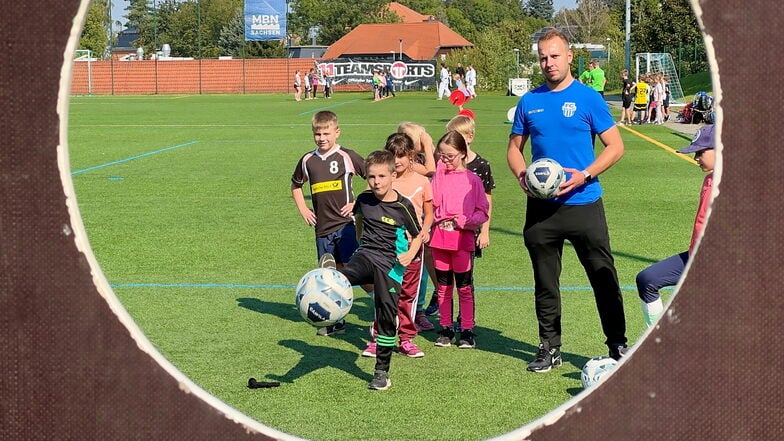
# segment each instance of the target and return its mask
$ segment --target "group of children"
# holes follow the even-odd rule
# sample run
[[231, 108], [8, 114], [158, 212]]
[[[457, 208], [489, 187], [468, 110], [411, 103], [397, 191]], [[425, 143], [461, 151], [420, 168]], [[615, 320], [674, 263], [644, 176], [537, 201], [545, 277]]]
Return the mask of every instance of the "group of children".
[[[669, 111], [671, 92], [669, 84], [669, 77], [660, 72], [649, 72], [640, 75], [636, 83], [630, 80], [628, 70], [624, 69], [620, 72], [623, 84], [622, 95], [622, 114], [618, 125], [645, 124], [645, 123], [662, 124], [670, 119]], [[632, 95], [634, 99], [632, 108]], [[636, 111], [637, 117], [633, 119]]]
[[311, 68], [303, 78], [302, 74], [300, 70], [296, 70], [293, 87], [294, 87], [294, 95], [296, 101], [301, 101], [303, 92], [306, 100], [317, 99], [318, 88], [319, 84], [323, 85], [323, 94], [324, 98], [332, 98], [332, 78], [328, 73], [319, 71], [315, 68]]
[[[340, 132], [337, 116], [332, 111], [320, 111], [311, 118], [314, 140], [317, 147], [300, 158], [291, 179], [292, 196], [303, 220], [315, 229], [317, 254], [320, 265], [336, 267], [352, 284], [365, 286], [374, 299], [375, 319], [371, 328], [372, 338], [362, 355], [376, 358], [374, 375], [369, 389], [386, 390], [391, 384], [388, 373], [393, 350], [413, 358], [425, 356], [413, 341], [419, 330], [433, 329], [422, 310], [428, 275], [434, 276], [441, 328], [435, 344], [441, 347], [456, 345], [461, 348], [476, 347], [473, 281], [473, 260], [477, 252], [489, 244], [490, 192], [494, 185], [489, 164], [469, 148], [476, 132], [473, 119], [459, 114], [447, 124], [447, 131], [435, 145], [424, 128], [414, 123], [403, 123], [387, 139], [383, 149], [372, 152], [365, 158], [337, 143]], [[367, 179], [367, 189], [354, 199], [351, 182], [355, 174]], [[459, 336], [454, 330], [452, 301], [456, 287], [459, 310]], [[316, 331], [320, 336], [344, 332], [345, 322]], [[303, 190], [306, 181], [310, 186], [313, 209], [307, 206]], [[469, 169], [467, 164], [473, 164], [479, 175]]]
[[[414, 358], [424, 357], [424, 353], [413, 341], [419, 331], [434, 329], [423, 313], [428, 276], [436, 282], [431, 312], [438, 311], [440, 330], [434, 346], [445, 347], [455, 344], [464, 349], [476, 348], [473, 261], [489, 243], [489, 225], [491, 213], [491, 191], [495, 187], [489, 163], [470, 148], [475, 136], [475, 120], [462, 114], [455, 117], [446, 125], [446, 133], [434, 144], [423, 126], [408, 122], [399, 124], [396, 132], [388, 136], [383, 149], [374, 151], [365, 158], [337, 143], [340, 132], [337, 116], [332, 111], [320, 111], [312, 117], [313, 138], [317, 148], [301, 157], [291, 178], [292, 197], [304, 221], [315, 230], [317, 255], [320, 266], [334, 266], [354, 285], [362, 285], [374, 299], [375, 318], [371, 328], [371, 339], [362, 355], [376, 358], [373, 378], [369, 384], [369, 389], [384, 390], [390, 387], [389, 371], [392, 354], [397, 346], [398, 353]], [[664, 308], [658, 290], [677, 283], [703, 229], [710, 197], [715, 156], [714, 126], [700, 128], [690, 145], [677, 152], [685, 154], [693, 153], [702, 170], [709, 173], [704, 180], [691, 243], [688, 250], [652, 265], [638, 274], [637, 285], [646, 325], [653, 324]], [[367, 179], [367, 189], [354, 199], [351, 180], [356, 175]], [[318, 336], [345, 332], [345, 322], [317, 330]], [[306, 182], [310, 185], [313, 209], [307, 206], [302, 188]], [[458, 301], [457, 323], [453, 322], [454, 315], [453, 296], [456, 288]]]
[[374, 100], [377, 101], [389, 97], [390, 93], [394, 98], [396, 95], [394, 89], [394, 81], [390, 71], [374, 70], [373, 73], [372, 83], [374, 94]]

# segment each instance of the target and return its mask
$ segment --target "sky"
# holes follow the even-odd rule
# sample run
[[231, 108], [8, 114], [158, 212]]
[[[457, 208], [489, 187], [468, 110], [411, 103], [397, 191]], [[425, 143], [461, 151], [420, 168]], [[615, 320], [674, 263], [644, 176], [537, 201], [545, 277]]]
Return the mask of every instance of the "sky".
[[[112, 21], [120, 21], [124, 24], [126, 20], [124, 18], [126, 13], [125, 8], [127, 7], [128, 1], [126, 0], [112, 0], [113, 5], [112, 12]], [[556, 12], [562, 8], [576, 9], [577, 5], [577, 0], [553, 0], [553, 5]]]

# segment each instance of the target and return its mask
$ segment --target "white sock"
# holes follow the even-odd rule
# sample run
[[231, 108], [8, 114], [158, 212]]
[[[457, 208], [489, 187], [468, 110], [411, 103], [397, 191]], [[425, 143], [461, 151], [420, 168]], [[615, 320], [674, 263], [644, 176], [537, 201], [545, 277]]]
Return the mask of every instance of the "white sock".
[[649, 303], [641, 302], [643, 314], [646, 325], [649, 326], [660, 316], [663, 311], [663, 303], [661, 299], [662, 298], [658, 298], [652, 302]]

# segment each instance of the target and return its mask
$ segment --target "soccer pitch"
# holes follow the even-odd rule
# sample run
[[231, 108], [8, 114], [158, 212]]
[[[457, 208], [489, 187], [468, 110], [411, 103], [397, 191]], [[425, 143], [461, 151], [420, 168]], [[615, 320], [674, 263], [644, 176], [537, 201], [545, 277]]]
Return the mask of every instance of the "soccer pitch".
[[[395, 98], [374, 102], [369, 93], [354, 93], [296, 103], [291, 95], [91, 96], [71, 97], [68, 138], [72, 180], [90, 244], [103, 271], [122, 303], [156, 348], [193, 381], [229, 405], [273, 428], [312, 440], [476, 440], [501, 435], [538, 418], [580, 392], [580, 369], [589, 358], [606, 352], [591, 289], [569, 243], [565, 245], [562, 277], [564, 366], [545, 374], [531, 374], [524, 368], [535, 356], [538, 340], [532, 293], [533, 277], [521, 235], [525, 200], [506, 165], [507, 111], [516, 104], [517, 97], [483, 95], [465, 105], [476, 113], [477, 131], [473, 149], [490, 161], [495, 179], [490, 245], [476, 262], [477, 349], [435, 348], [436, 332], [425, 332], [414, 340], [427, 355], [419, 360], [394, 355], [391, 368], [392, 389], [380, 393], [367, 390], [375, 360], [359, 356], [369, 337], [367, 327], [373, 316], [372, 301], [358, 288], [346, 335], [319, 338], [293, 308], [293, 286], [316, 262], [313, 232], [301, 219], [290, 196], [290, 177], [300, 155], [314, 148], [309, 118], [319, 110], [332, 110], [340, 117], [340, 143], [364, 155], [383, 146], [386, 138], [404, 120], [423, 124], [436, 141], [457, 109], [444, 100], [436, 101], [434, 93], [401, 93]], [[668, 126], [621, 127], [626, 149], [624, 158], [601, 177], [614, 256], [624, 294], [630, 344], [644, 332], [634, 281], [636, 274], [651, 263], [687, 249], [703, 174], [695, 165], [667, 149], [685, 147], [691, 138]], [[280, 388], [251, 390], [246, 387], [248, 378], [281, 382]], [[360, 191], [366, 184], [356, 177], [355, 190]]]

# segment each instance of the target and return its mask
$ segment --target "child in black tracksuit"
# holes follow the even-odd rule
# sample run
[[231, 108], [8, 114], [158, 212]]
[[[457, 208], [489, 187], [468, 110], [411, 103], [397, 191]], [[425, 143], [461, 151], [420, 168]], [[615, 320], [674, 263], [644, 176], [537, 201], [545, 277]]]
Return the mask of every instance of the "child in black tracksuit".
[[338, 269], [354, 285], [373, 283], [375, 295], [375, 314], [378, 326], [376, 362], [373, 379], [369, 385], [369, 389], [386, 390], [391, 384], [388, 374], [392, 352], [395, 345], [397, 310], [402, 278], [405, 268], [415, 258], [422, 243], [421, 231], [416, 212], [411, 202], [391, 187], [396, 177], [395, 166], [395, 157], [390, 151], [375, 151], [366, 158], [367, 183], [370, 188], [357, 197], [354, 208], [360, 246], [343, 268]]

